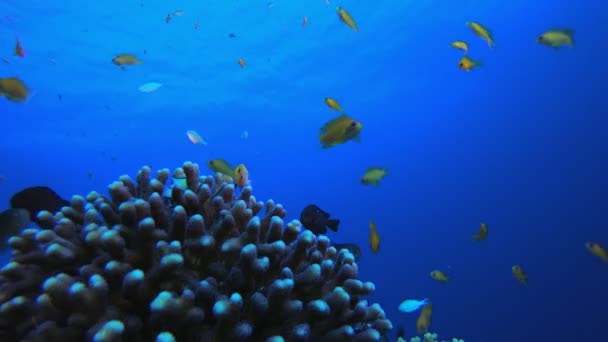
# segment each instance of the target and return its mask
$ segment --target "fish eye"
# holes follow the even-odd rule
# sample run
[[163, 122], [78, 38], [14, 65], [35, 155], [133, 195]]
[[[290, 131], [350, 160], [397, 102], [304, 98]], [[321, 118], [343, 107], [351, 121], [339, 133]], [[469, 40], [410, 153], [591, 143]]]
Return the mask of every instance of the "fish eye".
[[357, 122], [356, 121], [352, 121], [350, 125], [352, 127], [356, 126]]
[[208, 162], [210, 163], [208, 164], [213, 165], [214, 163], [214, 161], [212, 160]]

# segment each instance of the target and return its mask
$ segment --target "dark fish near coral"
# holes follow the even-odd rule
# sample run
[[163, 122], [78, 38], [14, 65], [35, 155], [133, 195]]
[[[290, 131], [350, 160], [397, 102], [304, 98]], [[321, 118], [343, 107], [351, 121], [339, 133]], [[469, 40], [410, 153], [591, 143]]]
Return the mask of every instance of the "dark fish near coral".
[[330, 219], [330, 214], [322, 210], [317, 206], [313, 204], [310, 204], [301, 212], [300, 221], [305, 228], [311, 231], [316, 235], [323, 234], [327, 233], [327, 226], [336, 233], [338, 230], [338, 226], [341, 220], [335, 219]]
[[50, 188], [43, 186], [37, 186], [33, 187], [29, 187], [14, 194], [10, 201], [11, 208], [21, 208], [27, 210], [32, 220], [36, 221], [37, 214], [41, 211], [44, 210], [54, 213], [60, 210], [64, 206], [69, 206], [70, 202], [62, 198]]
[[359, 260], [361, 256], [361, 250], [358, 245], [357, 245], [353, 243], [346, 243], [338, 244], [340, 243], [336, 243], [332, 246], [337, 250], [346, 249], [350, 251], [353, 255], [355, 257], [355, 261]]
[[8, 245], [7, 240], [11, 237], [19, 234], [21, 230], [27, 227], [30, 222], [30, 216], [27, 210], [23, 209], [9, 209], [0, 213], [0, 252], [6, 249]]

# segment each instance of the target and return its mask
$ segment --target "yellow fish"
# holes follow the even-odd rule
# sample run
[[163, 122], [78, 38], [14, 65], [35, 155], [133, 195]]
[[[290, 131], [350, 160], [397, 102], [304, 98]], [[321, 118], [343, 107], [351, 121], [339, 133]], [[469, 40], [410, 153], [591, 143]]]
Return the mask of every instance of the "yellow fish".
[[520, 282], [525, 285], [527, 285], [528, 281], [528, 277], [524, 272], [521, 266], [519, 265], [516, 265], [512, 266], [512, 273], [516, 279]]
[[429, 303], [422, 308], [421, 312], [416, 324], [418, 334], [423, 335], [421, 334], [426, 334], [429, 330], [431, 322], [432, 310], [432, 304]]
[[438, 270], [434, 270], [430, 272], [430, 277], [434, 280], [435, 280], [439, 282], [447, 283], [449, 280], [449, 279], [442, 271]]
[[574, 30], [568, 29], [556, 29], [554, 30], [549, 30], [540, 35], [536, 40], [538, 44], [546, 45], [551, 47], [558, 50], [561, 46], [565, 46], [574, 47], [574, 42], [573, 36], [574, 34]]
[[26, 101], [30, 95], [30, 91], [23, 81], [15, 77], [8, 78], [0, 78], [0, 96], [3, 96], [9, 100], [16, 103], [20, 103]]
[[209, 168], [215, 173], [219, 173], [232, 177], [236, 176], [234, 171], [236, 169], [232, 167], [229, 163], [222, 159], [216, 159], [212, 160], [208, 160], [206, 163]]
[[473, 235], [472, 238], [475, 241], [482, 241], [486, 239], [487, 238], [488, 228], [487, 224], [483, 223], [481, 223], [479, 232], [478, 233]]
[[360, 132], [362, 128], [362, 124], [358, 121], [350, 118], [344, 114], [327, 122], [321, 127], [319, 137], [321, 144], [323, 148], [329, 148], [346, 142], [350, 140], [359, 141], [360, 139]]
[[478, 36], [487, 41], [490, 48], [494, 47], [495, 43], [489, 30], [481, 24], [473, 21], [474, 22], [466, 22], [467, 26], [472, 29], [473, 33]]
[[603, 261], [607, 263], [608, 263], [608, 253], [603, 247], [596, 243], [592, 242], [588, 242], [584, 245], [590, 253], [598, 257]]
[[235, 179], [236, 187], [240, 186], [242, 188], [249, 184], [248, 171], [244, 164], [239, 164], [234, 170]]
[[468, 45], [466, 42], [457, 40], [451, 43], [451, 47], [464, 51], [464, 54], [467, 55], [468, 53]]
[[465, 56], [459, 61], [458, 65], [459, 69], [466, 71], [470, 71], [474, 68], [479, 67], [482, 65], [480, 61], [475, 61], [466, 56]]
[[346, 10], [339, 6], [336, 9], [339, 17], [341, 21], [351, 28], [356, 32], [358, 32], [358, 28], [356, 23], [352, 17]]
[[365, 185], [370, 185], [379, 186], [379, 181], [385, 177], [388, 173], [386, 168], [372, 167], [370, 167], [365, 173], [360, 182]]
[[377, 253], [379, 249], [380, 239], [380, 238], [377, 232], [376, 226], [374, 222], [375, 221], [370, 221], [370, 235], [369, 237], [370, 247], [373, 253]]
[[339, 112], [343, 113], [344, 111], [336, 99], [328, 97], [327, 96], [324, 100], [325, 104], [330, 108]]
[[124, 70], [124, 66], [127, 65], [131, 65], [142, 64], [143, 62], [137, 58], [137, 57], [132, 54], [128, 54], [124, 53], [118, 55], [114, 58], [112, 59], [112, 63], [116, 65], [120, 66], [120, 68]]

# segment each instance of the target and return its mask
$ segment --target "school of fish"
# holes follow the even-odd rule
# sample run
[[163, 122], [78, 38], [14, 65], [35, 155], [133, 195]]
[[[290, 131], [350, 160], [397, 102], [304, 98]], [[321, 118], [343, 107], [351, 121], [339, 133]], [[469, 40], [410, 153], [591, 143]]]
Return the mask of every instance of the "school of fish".
[[[318, 138], [323, 150], [350, 142], [361, 142], [362, 122], [347, 114], [338, 99], [326, 96], [323, 101], [332, 112], [337, 112], [339, 116], [328, 120], [321, 126]], [[339, 220], [330, 218], [329, 214], [312, 203], [303, 210], [300, 218], [305, 227], [318, 234], [325, 234], [328, 227], [337, 234]], [[223, 159], [211, 159], [205, 163], [213, 172], [221, 174], [225, 181], [234, 184], [237, 189], [251, 184], [247, 167], [242, 163], [234, 167]], [[431, 324], [432, 308], [431, 301], [426, 298], [422, 300], [408, 299], [399, 304], [399, 310], [406, 313], [411, 313], [421, 309], [416, 325], [417, 334], [428, 333]], [[14, 103], [25, 103], [33, 94], [24, 81], [15, 76], [0, 78], [0, 96]], [[536, 43], [550, 47], [557, 50], [564, 46], [574, 48], [574, 30], [566, 28], [548, 30], [536, 36]], [[469, 43], [463, 40], [454, 40], [450, 46], [455, 49], [460, 50], [463, 54], [456, 66], [463, 71], [471, 71], [482, 66], [482, 61], [469, 57], [470, 47]], [[377, 187], [388, 174], [387, 167], [375, 166], [368, 168], [360, 179], [361, 184]], [[18, 230], [30, 219], [29, 213], [23, 209], [12, 209], [1, 216], [2, 221]], [[486, 42], [490, 49], [494, 49], [496, 45], [492, 31], [477, 21], [469, 21], [464, 24], [476, 36]], [[131, 53], [118, 53], [110, 61], [124, 71], [129, 67], [143, 64], [143, 60]], [[372, 253], [379, 253], [381, 238], [374, 220], [369, 220], [369, 248]], [[336, 12], [339, 21], [355, 32], [359, 32], [359, 27], [353, 16], [344, 8], [338, 5]], [[608, 263], [608, 251], [596, 242], [588, 242], [584, 245], [588, 252], [604, 263]], [[528, 276], [521, 264], [514, 264], [511, 268], [512, 275], [521, 284], [528, 285]], [[450, 276], [444, 271], [435, 268], [429, 273], [432, 280], [445, 284], [450, 283]], [[196, 130], [187, 130], [186, 135], [191, 144], [207, 146], [207, 142]], [[479, 231], [471, 236], [472, 242], [482, 242], [488, 238], [488, 225], [481, 222]], [[16, 38], [13, 56], [17, 58], [26, 58], [26, 52], [19, 37]], [[163, 84], [156, 82], [148, 82], [137, 88], [144, 93], [150, 93], [159, 89]], [[181, 17], [186, 13], [182, 10], [177, 10], [166, 15], [165, 23], [170, 24], [174, 18]], [[349, 249], [359, 257], [361, 252], [355, 244], [337, 244], [336, 247]], [[174, 177], [174, 186], [183, 186], [184, 178], [178, 175]], [[310, 25], [309, 16], [302, 16], [301, 27], [305, 28]], [[235, 60], [242, 69], [248, 65], [243, 57], [239, 57]], [[247, 139], [249, 133], [245, 131], [240, 135], [241, 139]], [[1, 58], [6, 65], [11, 63], [10, 58]], [[201, 26], [198, 21], [194, 23], [194, 29], [198, 30]], [[269, 9], [274, 7], [274, 3], [270, 2], [265, 6]], [[228, 38], [237, 38], [235, 33], [229, 33]], [[330, 0], [325, 0], [326, 4], [330, 4]]]

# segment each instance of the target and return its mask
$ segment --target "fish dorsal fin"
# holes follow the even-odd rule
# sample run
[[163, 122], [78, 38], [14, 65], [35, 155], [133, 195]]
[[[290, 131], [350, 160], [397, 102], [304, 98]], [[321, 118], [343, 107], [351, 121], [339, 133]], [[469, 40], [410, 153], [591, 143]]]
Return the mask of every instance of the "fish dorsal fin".
[[561, 29], [557, 29], [554, 31], [560, 32], [569, 36], [573, 36], [575, 32], [575, 30], [573, 29], [563, 28]]
[[321, 128], [321, 133], [326, 133], [327, 131], [330, 127], [338, 122], [349, 119], [347, 115], [345, 114], [341, 114], [341, 115], [325, 123]]

